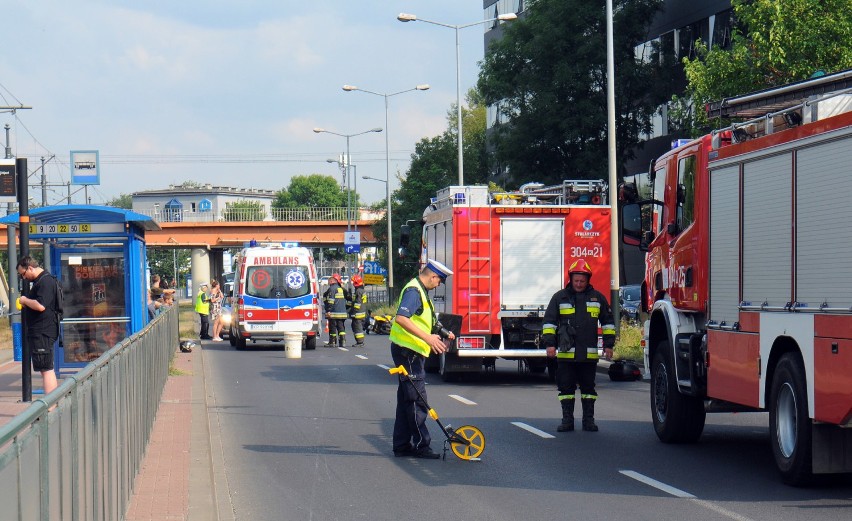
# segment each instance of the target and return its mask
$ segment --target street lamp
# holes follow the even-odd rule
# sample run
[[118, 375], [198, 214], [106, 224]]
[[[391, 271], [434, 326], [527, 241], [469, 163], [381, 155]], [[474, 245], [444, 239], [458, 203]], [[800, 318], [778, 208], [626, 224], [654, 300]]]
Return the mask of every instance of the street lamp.
[[513, 13], [502, 14], [496, 17], [472, 23], [461, 25], [452, 25], [419, 18], [415, 14], [401, 13], [396, 18], [402, 22], [406, 22], [419, 21], [453, 29], [455, 30], [456, 47], [456, 57], [457, 65], [456, 69], [457, 91], [457, 122], [458, 144], [458, 182], [460, 186], [464, 186], [463, 165], [463, 147], [462, 124], [461, 92], [460, 77], [460, 54], [459, 31], [460, 29], [495, 21], [509, 21], [517, 19], [517, 15]]
[[[392, 212], [392, 206], [390, 194], [389, 142], [389, 131], [385, 132], [386, 150], [386, 187], [387, 212], [387, 219], [388, 235], [387, 239], [388, 271], [388, 278], [387, 282], [389, 305], [394, 284], [393, 267], [392, 228], [391, 220]], [[359, 91], [384, 97], [385, 107], [385, 128], [388, 129], [388, 98], [400, 94], [415, 91], [422, 91], [429, 90], [430, 86], [427, 84], [421, 84], [413, 88], [393, 93], [379, 93], [349, 85], [343, 85], [343, 90], [348, 92], [355, 91]], [[381, 180], [364, 176], [365, 179], [370, 179]]]
[[390, 187], [389, 179], [385, 180], [368, 176], [362, 176], [362, 179], [379, 181], [386, 184], [387, 208], [387, 242], [388, 268], [387, 289], [388, 304], [391, 305], [393, 282], [393, 271], [392, 264], [393, 260], [392, 245], [392, 231], [391, 220]]
[[[348, 134], [343, 134], [320, 128], [314, 128], [313, 133], [327, 133], [346, 138], [346, 156], [345, 160], [347, 184], [347, 215], [349, 215], [351, 204], [351, 192], [349, 182], [350, 147], [349, 146], [350, 138], [361, 135], [374, 132], [378, 133], [383, 131], [383, 129], [378, 127], [358, 133]], [[357, 216], [355, 219], [354, 230], [357, 231]], [[354, 189], [357, 195], [357, 178]], [[350, 230], [349, 222], [347, 222], [347, 231]]]

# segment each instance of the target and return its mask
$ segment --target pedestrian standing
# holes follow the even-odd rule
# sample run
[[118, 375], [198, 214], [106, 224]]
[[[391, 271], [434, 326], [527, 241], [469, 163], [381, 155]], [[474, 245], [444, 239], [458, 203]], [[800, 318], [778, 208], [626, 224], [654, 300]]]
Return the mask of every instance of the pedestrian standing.
[[222, 305], [224, 296], [220, 288], [220, 283], [216, 280], [211, 280], [211, 290], [210, 294], [211, 298], [210, 318], [213, 324], [213, 336], [212, 340], [215, 342], [222, 342], [221, 333], [223, 325], [221, 322], [220, 318], [222, 314]]
[[57, 379], [54, 370], [54, 345], [59, 335], [59, 318], [57, 306], [58, 282], [54, 277], [42, 268], [36, 260], [29, 256], [24, 256], [17, 263], [17, 273], [24, 279], [32, 283], [28, 294], [19, 298], [26, 327], [24, 334], [32, 356], [32, 368], [42, 374], [45, 395], [57, 388]]
[[366, 312], [366, 306], [368, 299], [364, 286], [363, 279], [361, 276], [356, 274], [351, 279], [354, 287], [354, 291], [352, 295], [351, 310], [350, 308], [352, 330], [355, 340], [355, 347], [364, 347]]
[[199, 291], [196, 296], [194, 307], [200, 318], [200, 331], [199, 338], [202, 340], [208, 340], [212, 339], [209, 333], [210, 296], [208, 292], [209, 287], [207, 282], [201, 284]]
[[348, 290], [343, 287], [342, 279], [339, 274], [334, 274], [329, 281], [329, 286], [324, 295], [325, 308], [329, 329], [329, 341], [324, 345], [327, 347], [345, 347], [345, 322], [348, 315], [347, 307], [351, 297]]
[[556, 378], [563, 419], [557, 428], [558, 432], [574, 431], [574, 419], [575, 391], [579, 384], [583, 412], [581, 425], [584, 431], [597, 432], [598, 428], [594, 421], [594, 408], [597, 397], [595, 386], [596, 367], [599, 357], [597, 344], [598, 340], [598, 326], [600, 322], [603, 338], [603, 351], [606, 359], [611, 359], [615, 338], [615, 326], [610, 307], [604, 295], [594, 289], [590, 283], [592, 269], [584, 259], [578, 259], [569, 267], [569, 284], [552, 296], [543, 318], [542, 341], [549, 357], [557, 359]]
[[[390, 334], [392, 358], [395, 366], [403, 365], [408, 373], [407, 377], [400, 376], [397, 391], [396, 413], [393, 434], [393, 449], [395, 457], [411, 457], [435, 460], [441, 456], [430, 448], [431, 437], [425, 423], [428, 413], [425, 380], [425, 360], [430, 353], [441, 354], [447, 350], [446, 339], [454, 340], [454, 334], [441, 327], [437, 319], [432, 301], [426, 293], [435, 288], [453, 273], [448, 267], [430, 258], [427, 264], [402, 290]], [[413, 386], [423, 395], [421, 400]]]

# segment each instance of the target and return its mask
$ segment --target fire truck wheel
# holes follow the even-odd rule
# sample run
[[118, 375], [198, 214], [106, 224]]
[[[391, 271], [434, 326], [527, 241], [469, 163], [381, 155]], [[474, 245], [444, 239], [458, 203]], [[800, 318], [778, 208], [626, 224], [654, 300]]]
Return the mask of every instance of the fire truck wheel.
[[790, 485], [803, 485], [808, 483], [812, 476], [812, 427], [808, 411], [808, 404], [803, 366], [798, 354], [788, 353], [781, 357], [776, 367], [771, 385], [769, 411], [770, 436], [774, 458], [784, 482]]
[[316, 349], [316, 345], [317, 337], [316, 335], [312, 336], [307, 336], [305, 340], [305, 350], [314, 350]]
[[668, 341], [663, 341], [658, 344], [652, 363], [651, 390], [651, 405], [654, 427], [659, 439], [666, 443], [689, 443], [697, 441], [703, 431], [706, 415], [701, 399], [685, 395], [679, 392], [676, 381], [676, 377], [671, 357], [672, 356]]

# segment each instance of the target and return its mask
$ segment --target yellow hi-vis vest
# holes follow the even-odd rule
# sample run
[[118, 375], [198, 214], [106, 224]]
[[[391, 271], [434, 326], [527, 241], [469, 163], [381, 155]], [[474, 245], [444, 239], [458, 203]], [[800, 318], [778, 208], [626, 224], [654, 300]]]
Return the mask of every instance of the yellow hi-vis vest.
[[209, 301], [205, 302], [201, 297], [206, 293], [202, 290], [200, 290], [196, 297], [195, 306], [195, 311], [200, 314], [209, 314], [209, 310], [210, 306]]
[[[410, 318], [417, 327], [428, 334], [430, 334], [436, 321], [433, 306], [420, 282], [418, 277], [414, 277], [401, 291], [399, 301], [396, 303], [398, 308], [403, 295], [408, 288], [413, 287], [417, 288], [420, 296], [423, 311], [419, 314], [414, 314]], [[390, 337], [391, 342], [403, 347], [410, 349], [428, 358], [431, 351], [430, 346], [424, 341], [410, 333], [400, 326], [394, 321], [391, 328]]]

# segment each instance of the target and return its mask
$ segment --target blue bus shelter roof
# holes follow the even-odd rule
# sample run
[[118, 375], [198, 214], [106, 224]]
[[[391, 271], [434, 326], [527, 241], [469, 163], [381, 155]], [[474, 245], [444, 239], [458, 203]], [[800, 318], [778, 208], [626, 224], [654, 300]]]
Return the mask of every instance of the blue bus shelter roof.
[[[31, 221], [44, 224], [59, 223], [131, 223], [146, 231], [161, 230], [160, 226], [150, 217], [125, 209], [107, 206], [91, 205], [63, 205], [61, 206], [41, 207], [31, 209], [29, 213]], [[19, 213], [14, 213], [0, 218], [0, 224], [13, 225], [19, 225]]]

